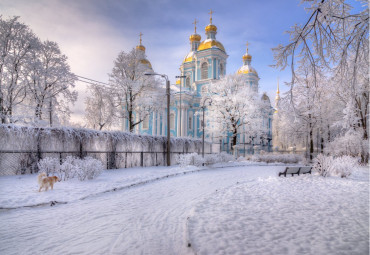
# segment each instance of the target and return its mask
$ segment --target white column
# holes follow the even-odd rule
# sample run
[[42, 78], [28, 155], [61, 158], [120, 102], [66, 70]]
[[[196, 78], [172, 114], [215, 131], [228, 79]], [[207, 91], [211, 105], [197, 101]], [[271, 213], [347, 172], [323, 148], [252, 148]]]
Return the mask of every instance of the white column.
[[161, 122], [160, 118], [161, 114], [158, 110], [157, 117], [157, 135], [160, 135], [161, 133], [161, 131], [160, 126]]
[[157, 112], [155, 110], [152, 115], [153, 115], [152, 122], [152, 135], [156, 135], [156, 123], [157, 119], [156, 116]]
[[180, 107], [177, 107], [177, 117], [176, 115], [177, 119], [177, 137], [181, 136], [180, 131]]
[[194, 114], [194, 120], [193, 118], [194, 124], [194, 138], [198, 138], [198, 120], [199, 116], [195, 116]]
[[166, 111], [163, 111], [162, 116], [162, 135], [165, 135], [165, 131], [166, 125], [167, 125], [165, 115], [166, 117]]
[[186, 119], [187, 113], [186, 115], [187, 110], [185, 109], [183, 109], [182, 112], [182, 130], [183, 136], [186, 136], [187, 134], [187, 117]]

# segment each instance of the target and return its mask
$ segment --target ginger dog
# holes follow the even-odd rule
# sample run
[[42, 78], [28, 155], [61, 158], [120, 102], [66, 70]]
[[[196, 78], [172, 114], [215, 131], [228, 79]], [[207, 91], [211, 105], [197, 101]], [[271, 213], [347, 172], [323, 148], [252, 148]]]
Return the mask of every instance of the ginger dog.
[[48, 177], [47, 178], [46, 173], [40, 173], [38, 176], [38, 183], [40, 187], [39, 189], [39, 193], [43, 187], [45, 191], [48, 191], [48, 189], [50, 186], [52, 190], [55, 182], [59, 181], [58, 177], [56, 176]]

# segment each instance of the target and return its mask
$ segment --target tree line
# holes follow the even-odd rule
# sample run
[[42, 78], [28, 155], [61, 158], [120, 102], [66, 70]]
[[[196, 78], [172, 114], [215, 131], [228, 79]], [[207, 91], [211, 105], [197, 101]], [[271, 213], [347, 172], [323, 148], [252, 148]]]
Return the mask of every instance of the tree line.
[[18, 17], [12, 17], [6, 20], [0, 15], [0, 115], [1, 123], [22, 123], [40, 125], [47, 123], [52, 126], [54, 122], [62, 123], [69, 119], [70, 112], [69, 105], [77, 100], [77, 92], [72, 89], [75, 87], [76, 76], [71, 72], [70, 67], [67, 62], [67, 58], [61, 51], [57, 43], [52, 41], [41, 41], [28, 26], [20, 22]]
[[314, 152], [314, 140], [319, 152], [340, 155], [349, 154], [353, 156], [360, 155], [363, 162], [368, 162], [369, 156], [369, 141], [368, 137], [369, 127], [369, 13], [367, 1], [360, 1], [362, 6], [360, 10], [354, 8], [346, 0], [304, 0], [302, 4], [306, 4], [309, 17], [303, 25], [294, 25], [289, 32], [290, 42], [285, 45], [279, 45], [273, 49], [276, 68], [283, 69], [289, 66], [292, 72], [292, 79], [287, 84], [290, 88], [278, 105], [278, 115], [275, 122], [279, 131], [281, 146], [293, 146], [299, 143], [305, 143], [309, 149], [311, 160]]

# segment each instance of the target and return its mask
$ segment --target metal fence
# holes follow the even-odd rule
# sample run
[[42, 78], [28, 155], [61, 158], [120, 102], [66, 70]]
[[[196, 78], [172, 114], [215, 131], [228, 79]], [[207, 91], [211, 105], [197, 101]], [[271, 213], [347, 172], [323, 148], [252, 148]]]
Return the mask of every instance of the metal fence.
[[[115, 151], [66, 151], [0, 151], [0, 175], [7, 175], [30, 174], [38, 172], [37, 162], [45, 157], [58, 158], [61, 164], [67, 156], [73, 156], [79, 158], [91, 157], [99, 160], [102, 162], [106, 169], [114, 169], [136, 167], [159, 166], [166, 165], [167, 159], [167, 154], [165, 150], [164, 152], [132, 151], [119, 152]], [[184, 154], [188, 154], [191, 152], [171, 152], [171, 160], [172, 164], [176, 164], [178, 155]], [[202, 153], [198, 150], [198, 154]], [[208, 155], [212, 153], [204, 153]]]

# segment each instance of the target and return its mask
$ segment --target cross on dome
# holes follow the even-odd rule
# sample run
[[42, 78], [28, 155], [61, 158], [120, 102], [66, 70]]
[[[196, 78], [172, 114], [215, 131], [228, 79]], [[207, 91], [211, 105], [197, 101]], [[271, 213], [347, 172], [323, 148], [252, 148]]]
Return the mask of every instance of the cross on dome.
[[247, 48], [246, 47], [246, 52], [248, 55], [248, 48], [250, 44], [248, 41], [246, 44]]
[[198, 22], [195, 18], [194, 21], [192, 24], [194, 24], [194, 34], [196, 34], [196, 25]]
[[210, 14], [210, 24], [212, 24], [212, 14], [214, 13], [211, 8], [210, 11], [208, 14]]
[[140, 46], [142, 43], [142, 35], [144, 35], [140, 32], [139, 36], [140, 38]]

